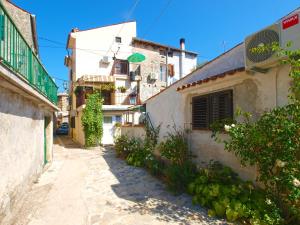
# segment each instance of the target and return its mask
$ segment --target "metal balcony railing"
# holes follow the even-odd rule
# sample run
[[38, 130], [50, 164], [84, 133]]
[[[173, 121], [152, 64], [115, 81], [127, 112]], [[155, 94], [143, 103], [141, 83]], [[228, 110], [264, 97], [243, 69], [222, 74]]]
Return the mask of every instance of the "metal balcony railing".
[[13, 71], [27, 80], [29, 84], [42, 94], [49, 99], [52, 103], [57, 104], [57, 90], [59, 89], [44, 67], [39, 59], [25, 39], [9, 15], [4, 7], [0, 1], [0, 62], [9, 67]]

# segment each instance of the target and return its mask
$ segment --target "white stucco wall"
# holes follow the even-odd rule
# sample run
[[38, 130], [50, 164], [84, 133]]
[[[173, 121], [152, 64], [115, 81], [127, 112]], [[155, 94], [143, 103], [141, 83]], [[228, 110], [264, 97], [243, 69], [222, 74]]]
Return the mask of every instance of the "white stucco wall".
[[169, 85], [179, 80], [180, 78], [180, 60], [181, 54], [182, 54], [182, 77], [184, 77], [189, 74], [196, 68], [197, 64], [197, 57], [188, 53], [182, 53], [175, 51], [173, 52], [173, 57], [168, 57], [168, 63], [174, 65], [175, 73], [176, 74], [172, 77], [168, 77], [168, 85]]
[[146, 135], [146, 132], [143, 126], [122, 126], [121, 129], [121, 134], [124, 135], [129, 136], [127, 137], [132, 137], [144, 139]]
[[[83, 31], [76, 32], [71, 34], [72, 38], [76, 38], [76, 50], [73, 50], [74, 54], [73, 61], [75, 67], [73, 71], [76, 75], [76, 80], [84, 75], [110, 75], [113, 63], [113, 59], [114, 53], [117, 53], [116, 56], [117, 59], [127, 59], [128, 56], [131, 55], [132, 50], [131, 43], [133, 37], [136, 37], [136, 22], [130, 22], [126, 23], [102, 27], [100, 28]], [[103, 56], [108, 56], [110, 61], [109, 65], [99, 64]], [[115, 42], [115, 37], [122, 37], [122, 43], [120, 44]]]
[[46, 136], [47, 142], [47, 159], [50, 163], [52, 159], [53, 129], [53, 120], [52, 113], [43, 109], [20, 95], [0, 86], [0, 174], [0, 224], [10, 224], [9, 221], [15, 212], [15, 203], [22, 198], [27, 191], [31, 183], [36, 179], [43, 169], [44, 165], [44, 139], [45, 117], [47, 118]]
[[[266, 110], [287, 104], [289, 99], [287, 97], [290, 84], [290, 79], [288, 75], [289, 68], [286, 66], [270, 70], [267, 74], [256, 73], [252, 75], [245, 72], [240, 72], [234, 75], [221, 78], [190, 88], [180, 92], [176, 91], [177, 87], [187, 82], [184, 79], [153, 98], [147, 101], [146, 109], [155, 127], [161, 123], [160, 141], [162, 140], [169, 130], [168, 125], [172, 126], [175, 124], [177, 128], [186, 128], [191, 129], [191, 98], [194, 96], [202, 95], [214, 92], [231, 89], [233, 90], [233, 99], [234, 109], [239, 107], [246, 111], [251, 112], [255, 118]], [[222, 145], [216, 143], [211, 137], [211, 131], [195, 131], [190, 132], [190, 145], [192, 152], [197, 156], [196, 161], [200, 165], [202, 161], [207, 162], [212, 159], [220, 162], [233, 168], [242, 178], [254, 180], [256, 175], [255, 168], [248, 167], [244, 168], [240, 166], [238, 159], [231, 153], [225, 152]]]

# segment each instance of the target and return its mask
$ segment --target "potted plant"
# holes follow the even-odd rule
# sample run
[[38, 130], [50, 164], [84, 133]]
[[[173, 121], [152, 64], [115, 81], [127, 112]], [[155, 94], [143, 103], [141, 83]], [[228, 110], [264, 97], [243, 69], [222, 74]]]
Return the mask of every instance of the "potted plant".
[[123, 86], [121, 86], [117, 88], [121, 93], [124, 93], [128, 90]]

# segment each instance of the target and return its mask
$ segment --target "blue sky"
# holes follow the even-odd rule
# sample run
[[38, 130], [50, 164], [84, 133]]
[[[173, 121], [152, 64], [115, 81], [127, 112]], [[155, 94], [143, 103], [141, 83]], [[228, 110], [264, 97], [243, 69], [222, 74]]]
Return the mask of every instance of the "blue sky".
[[[220, 54], [224, 52], [224, 41], [227, 50], [242, 41], [246, 36], [271, 24], [286, 14], [300, 6], [300, 0], [212, 0], [208, 1], [202, 0], [140, 0], [135, 10], [129, 18], [137, 21], [138, 36], [150, 40], [174, 46], [178, 46], [180, 37], [186, 38], [186, 48], [199, 53], [199, 62], [212, 59]], [[57, 0], [46, 1], [36, 0], [13, 0], [14, 3], [36, 15], [41, 58], [49, 73], [54, 77], [68, 80], [68, 71], [63, 64], [64, 57], [66, 54], [65, 46], [68, 34], [71, 29], [75, 27], [82, 29], [92, 28], [124, 21], [128, 18], [129, 12], [136, 0]], [[58, 85], [62, 88], [62, 81], [57, 80]], [[55, 41], [59, 43], [47, 42], [45, 39]], [[165, 9], [163, 14], [160, 13]]]

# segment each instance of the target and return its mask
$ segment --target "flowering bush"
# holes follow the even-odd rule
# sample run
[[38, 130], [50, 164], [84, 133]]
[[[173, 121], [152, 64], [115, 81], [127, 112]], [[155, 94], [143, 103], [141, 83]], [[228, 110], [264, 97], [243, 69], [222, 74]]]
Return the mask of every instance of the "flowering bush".
[[290, 76], [293, 80], [291, 88], [290, 99], [290, 104], [283, 107], [279, 107], [266, 112], [256, 121], [251, 121], [251, 116], [247, 113], [238, 112], [237, 116], [244, 115], [244, 122], [230, 125], [225, 125], [224, 128], [230, 136], [229, 140], [225, 140], [225, 150], [232, 152], [240, 158], [243, 165], [256, 165], [259, 173], [258, 180], [263, 184], [266, 191], [273, 196], [276, 204], [282, 209], [285, 222], [285, 224], [300, 224], [300, 50], [295, 52], [281, 51], [279, 52], [285, 56], [283, 63], [290, 64]]
[[263, 183], [265, 188], [268, 192], [276, 197], [277, 204], [281, 206], [284, 210], [284, 214], [287, 220], [296, 221], [300, 219], [300, 135], [300, 106], [297, 104], [290, 104], [284, 107], [276, 108], [266, 113], [256, 122], [251, 122], [247, 119], [246, 122], [232, 126], [225, 126], [231, 139], [224, 141], [226, 150], [233, 152], [240, 158], [243, 165], [249, 164], [252, 165], [257, 165], [259, 173], [258, 180]]

